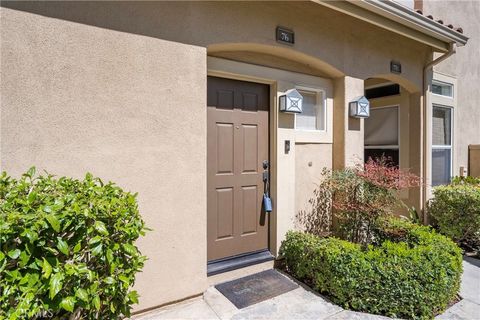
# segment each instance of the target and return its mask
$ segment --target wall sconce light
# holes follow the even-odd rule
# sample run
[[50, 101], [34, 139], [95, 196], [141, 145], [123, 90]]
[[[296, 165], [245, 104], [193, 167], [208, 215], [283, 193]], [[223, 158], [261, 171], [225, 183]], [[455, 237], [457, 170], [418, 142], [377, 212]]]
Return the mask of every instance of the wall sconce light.
[[289, 90], [279, 97], [279, 102], [280, 110], [281, 112], [290, 113], [302, 113], [302, 106], [303, 98], [301, 94], [295, 89], [290, 89], [292, 90]]
[[370, 105], [368, 99], [363, 96], [361, 96], [350, 102], [349, 103], [349, 113], [351, 117], [356, 118], [368, 118], [370, 113]]

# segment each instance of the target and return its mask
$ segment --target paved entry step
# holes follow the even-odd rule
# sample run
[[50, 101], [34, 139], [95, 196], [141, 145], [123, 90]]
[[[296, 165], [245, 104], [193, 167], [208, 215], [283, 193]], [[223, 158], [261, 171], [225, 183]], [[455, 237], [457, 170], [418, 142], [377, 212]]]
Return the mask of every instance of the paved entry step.
[[239, 309], [241, 309], [257, 303], [277, 296], [292, 290], [298, 288], [298, 285], [274, 269], [271, 269], [231, 281], [216, 285], [215, 288], [219, 291]]

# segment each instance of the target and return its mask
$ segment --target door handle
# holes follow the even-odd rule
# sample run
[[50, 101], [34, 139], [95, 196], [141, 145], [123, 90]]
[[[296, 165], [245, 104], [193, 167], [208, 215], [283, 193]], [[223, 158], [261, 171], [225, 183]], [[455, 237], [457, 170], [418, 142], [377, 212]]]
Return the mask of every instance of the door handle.
[[268, 173], [269, 164], [268, 160], [263, 160], [262, 165], [264, 170], [263, 173], [263, 182], [267, 184], [268, 184], [269, 172]]
[[263, 201], [263, 205], [264, 209], [267, 213], [272, 211], [272, 202], [270, 197], [269, 186], [269, 174], [268, 167], [269, 169], [269, 164], [268, 160], [264, 160], [262, 164], [264, 169], [263, 174], [264, 190]]
[[265, 170], [263, 173], [263, 182], [267, 182], [268, 184], [268, 171]]

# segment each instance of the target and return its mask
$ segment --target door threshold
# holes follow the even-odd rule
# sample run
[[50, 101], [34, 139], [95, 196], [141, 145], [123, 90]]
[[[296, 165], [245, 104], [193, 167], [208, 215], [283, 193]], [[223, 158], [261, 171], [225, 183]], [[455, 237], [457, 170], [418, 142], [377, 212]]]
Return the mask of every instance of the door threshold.
[[249, 253], [239, 255], [231, 257], [210, 261], [207, 264], [207, 276], [212, 276], [221, 273], [230, 271], [249, 266], [262, 263], [268, 261], [274, 260], [274, 257], [267, 248], [265, 250]]

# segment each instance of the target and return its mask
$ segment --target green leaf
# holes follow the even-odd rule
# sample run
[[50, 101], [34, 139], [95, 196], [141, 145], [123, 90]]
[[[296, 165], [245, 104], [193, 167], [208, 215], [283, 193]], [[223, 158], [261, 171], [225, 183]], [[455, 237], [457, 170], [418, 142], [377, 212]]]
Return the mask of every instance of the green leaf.
[[127, 296], [128, 296], [128, 299], [134, 303], [138, 303], [138, 298], [139, 296], [137, 291], [130, 291]]
[[3, 272], [3, 271], [5, 268], [7, 264], [7, 261], [6, 258], [0, 266], [0, 273]]
[[20, 280], [19, 285], [22, 285], [28, 282], [30, 277], [30, 274], [28, 273], [24, 276], [22, 276], [24, 277]]
[[0, 261], [1, 261], [5, 258], [5, 254], [4, 253], [0, 251]]
[[107, 235], [109, 234], [104, 223], [101, 221], [96, 221], [94, 225], [95, 229], [101, 234], [103, 235]]
[[52, 270], [52, 268], [48, 261], [44, 258], [43, 257], [42, 273], [44, 278], [49, 278], [51, 274]]
[[15, 249], [13, 250], [12, 250], [8, 252], [8, 256], [13, 259], [17, 259], [20, 256], [21, 252], [19, 249]]
[[114, 259], [112, 250], [111, 249], [107, 249], [106, 254], [107, 261], [110, 263], [112, 263], [113, 259]]
[[49, 295], [50, 299], [53, 299], [56, 295], [62, 288], [62, 282], [64, 277], [62, 273], [56, 273], [50, 278], [49, 289]]
[[94, 244], [100, 242], [102, 239], [102, 237], [98, 236], [94, 236], [96, 237], [91, 238], [88, 243], [90, 244]]
[[33, 191], [29, 193], [28, 197], [28, 201], [31, 205], [36, 199], [37, 193]]
[[93, 298], [92, 303], [96, 310], [99, 310], [100, 308], [100, 299], [98, 295], [97, 295]]
[[123, 244], [124, 251], [128, 254], [132, 256], [136, 254], [137, 252], [137, 250], [135, 246], [127, 243], [125, 244]]
[[69, 254], [69, 250], [68, 245], [64, 240], [59, 237], [57, 237], [57, 247], [63, 254], [67, 255]]
[[110, 284], [116, 283], [115, 282], [115, 281], [112, 277], [108, 277], [104, 279], [105, 283]]
[[38, 265], [37, 262], [38, 261], [34, 261], [28, 265], [28, 268], [36, 270], [40, 270]]
[[27, 173], [25, 175], [31, 178], [32, 177], [35, 175], [35, 167], [30, 167], [32, 168], [28, 169]]
[[86, 290], [81, 288], [78, 288], [75, 292], [75, 296], [82, 300], [86, 302], [88, 301], [88, 294]]
[[128, 283], [129, 281], [128, 277], [124, 276], [125, 275], [121, 275], [117, 278], [120, 278], [118, 279], [125, 283]]
[[74, 247], [73, 252], [76, 253], [80, 251], [81, 247], [81, 242], [78, 242]]
[[54, 255], [57, 255], [58, 254], [58, 250], [55, 249], [51, 247], [44, 247], [44, 249], [50, 252]]
[[26, 230], [24, 233], [25, 236], [29, 239], [30, 243], [32, 243], [36, 240], [38, 239], [38, 235], [37, 232], [36, 232], [32, 230]]
[[54, 230], [55, 232], [59, 232], [60, 230], [60, 223], [58, 219], [57, 219], [55, 215], [51, 214], [46, 216], [47, 221], [49, 222], [51, 226]]
[[26, 251], [22, 251], [20, 255], [20, 260], [21, 262], [20, 267], [24, 267], [28, 262], [30, 258], [30, 256]]
[[61, 307], [67, 311], [72, 312], [73, 312], [75, 304], [75, 298], [71, 296], [68, 297], [64, 298], [63, 298], [60, 303], [60, 307]]
[[101, 254], [102, 252], [103, 245], [101, 243], [99, 244], [92, 249], [92, 254], [95, 256], [97, 256]]

